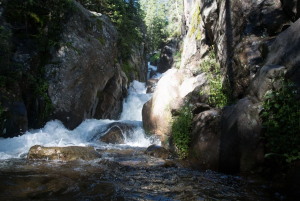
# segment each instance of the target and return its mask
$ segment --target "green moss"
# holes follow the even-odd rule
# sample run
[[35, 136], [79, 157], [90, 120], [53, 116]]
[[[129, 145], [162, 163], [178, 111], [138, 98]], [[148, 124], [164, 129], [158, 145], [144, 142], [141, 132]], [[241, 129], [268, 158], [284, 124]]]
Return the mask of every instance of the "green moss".
[[[198, 28], [200, 27], [201, 19], [200, 8], [197, 2], [196, 6], [196, 10], [194, 12], [191, 25], [191, 29], [189, 35], [190, 38], [195, 32], [198, 26]], [[199, 40], [201, 39], [201, 33], [199, 29], [198, 31], [198, 35], [197, 33], [196, 39]]]
[[99, 19], [97, 19], [97, 23], [100, 29], [102, 30], [103, 28], [102, 21]]
[[105, 45], [105, 43], [103, 39], [104, 38], [99, 37], [99, 38], [96, 39], [101, 42], [102, 45]]
[[102, 92], [99, 90], [97, 92], [97, 98], [99, 98], [100, 97]]

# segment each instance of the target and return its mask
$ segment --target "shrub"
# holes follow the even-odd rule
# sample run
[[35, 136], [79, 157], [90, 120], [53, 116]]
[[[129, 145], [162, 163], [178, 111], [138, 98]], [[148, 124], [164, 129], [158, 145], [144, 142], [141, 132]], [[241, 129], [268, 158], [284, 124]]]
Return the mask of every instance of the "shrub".
[[263, 102], [263, 111], [262, 115], [263, 121], [263, 126], [266, 130], [265, 134], [265, 138], [267, 142], [266, 145], [270, 152], [265, 155], [266, 157], [273, 156], [278, 163], [283, 163], [285, 158], [285, 160], [289, 165], [292, 161], [300, 159], [300, 103], [297, 99], [297, 90], [295, 85], [289, 81], [287, 81], [283, 78], [281, 78], [281, 89], [266, 93], [265, 98], [267, 100]]
[[178, 116], [174, 118], [172, 125], [172, 134], [174, 141], [174, 143], [178, 150], [179, 156], [182, 159], [187, 157], [188, 153], [189, 146], [191, 138], [190, 139], [192, 117], [193, 117], [191, 110], [192, 106], [193, 105], [186, 105], [180, 109], [179, 114]]
[[[228, 79], [222, 80], [222, 76], [220, 70], [220, 65], [216, 62], [216, 58], [213, 47], [212, 45], [209, 50], [209, 59], [202, 62], [199, 69], [195, 72], [193, 73], [196, 74], [200, 74], [198, 73], [203, 72], [207, 73], [207, 77], [209, 81], [209, 88], [210, 90], [208, 94], [209, 97], [208, 104], [213, 105], [211, 106], [222, 107], [228, 105], [233, 102], [232, 99]], [[201, 90], [200, 95], [204, 94]]]

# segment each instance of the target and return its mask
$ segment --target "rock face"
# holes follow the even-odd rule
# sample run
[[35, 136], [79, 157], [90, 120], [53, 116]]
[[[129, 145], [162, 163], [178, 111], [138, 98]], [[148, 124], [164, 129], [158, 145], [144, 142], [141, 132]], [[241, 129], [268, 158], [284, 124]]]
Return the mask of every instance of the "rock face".
[[28, 160], [55, 160], [68, 161], [72, 161], [80, 159], [88, 161], [89, 160], [93, 160], [99, 158], [100, 156], [95, 150], [93, 147], [80, 147], [76, 146], [64, 147], [45, 147], [38, 145], [34, 145], [36, 146], [31, 147], [28, 154]]
[[81, 12], [73, 16], [64, 27], [62, 42], [71, 45], [67, 46], [63, 46], [57, 51], [52, 51], [53, 58], [46, 67], [46, 71], [49, 81], [49, 96], [52, 102], [54, 109], [53, 114], [54, 118], [61, 120], [68, 128], [72, 129], [79, 125], [85, 118], [107, 118], [114, 119], [118, 118], [122, 109], [122, 91], [126, 86], [126, 78], [119, 65], [114, 61], [117, 56], [117, 31], [106, 16], [88, 11], [78, 4], [77, 5]]
[[159, 80], [155, 78], [151, 79], [148, 79], [146, 83], [146, 87], [147, 89], [146, 93], [153, 93], [157, 83], [158, 83]]
[[[224, 1], [213, 0], [209, 1], [199, 0], [192, 1], [186, 0], [184, 4], [184, 41], [180, 68], [177, 72], [175, 69], [168, 70], [158, 83], [152, 99], [144, 105], [143, 112], [144, 127], [148, 132], [160, 135], [162, 140], [170, 136], [170, 147], [173, 148], [170, 119], [177, 115], [180, 108], [187, 104], [193, 104], [193, 119], [189, 157], [197, 157], [203, 167], [228, 173], [250, 171], [261, 171], [265, 162], [264, 157], [265, 151], [260, 116], [262, 102], [267, 91], [279, 88], [278, 78], [283, 76], [293, 81], [298, 87], [297, 93], [300, 94], [299, 46], [300, 36], [297, 32], [300, 28], [300, 20], [296, 21], [290, 17], [295, 15], [296, 1], [253, 1], [249, 0], [243, 1], [234, 0]], [[222, 108], [213, 108], [207, 104], [209, 102], [207, 93], [211, 88], [209, 77], [206, 73], [202, 73], [200, 64], [208, 57], [210, 45], [214, 45], [214, 51], [216, 62], [220, 64], [222, 81], [229, 79], [231, 94], [236, 101], [233, 105]], [[188, 83], [197, 80], [193, 86]]]
[[160, 58], [157, 65], [157, 71], [161, 73], [163, 73], [165, 72], [172, 67], [174, 59], [173, 58], [175, 53], [177, 49], [178, 43], [177, 39], [169, 39], [162, 48]]

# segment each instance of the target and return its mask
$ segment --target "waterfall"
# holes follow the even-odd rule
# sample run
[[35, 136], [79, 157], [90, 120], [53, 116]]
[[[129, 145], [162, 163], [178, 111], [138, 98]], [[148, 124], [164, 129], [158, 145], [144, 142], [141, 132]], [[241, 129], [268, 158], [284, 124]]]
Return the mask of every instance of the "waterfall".
[[[146, 137], [145, 133], [142, 127], [142, 106], [150, 99], [152, 94], [146, 94], [145, 83], [141, 83], [137, 81], [134, 81], [130, 84], [128, 97], [123, 102], [123, 111], [118, 121], [105, 119], [105, 120], [90, 119], [86, 120], [73, 130], [68, 130], [59, 120], [49, 121], [44, 127], [40, 129], [27, 131], [24, 135], [17, 137], [5, 139], [0, 139], [0, 159], [19, 158], [27, 157], [26, 156], [31, 146], [37, 145], [48, 146], [58, 146], [62, 147], [67, 146], [93, 146], [97, 148], [106, 148], [104, 149], [116, 148], [121, 149], [129, 146], [146, 147], [152, 144], [152, 139]], [[101, 129], [105, 129], [107, 125], [114, 122], [123, 122], [134, 125], [134, 132], [130, 134], [130, 136], [125, 137], [125, 144], [119, 145], [107, 144], [103, 142], [92, 140], [95, 134], [101, 132]]]

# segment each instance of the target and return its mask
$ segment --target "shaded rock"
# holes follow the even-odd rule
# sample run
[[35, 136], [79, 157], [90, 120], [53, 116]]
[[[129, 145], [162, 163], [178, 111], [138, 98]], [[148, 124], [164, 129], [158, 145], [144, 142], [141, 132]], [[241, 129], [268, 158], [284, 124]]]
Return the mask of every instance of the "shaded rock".
[[265, 95], [267, 91], [272, 89], [275, 88], [276, 83], [274, 83], [275, 79], [284, 76], [284, 71], [287, 69], [283, 66], [275, 65], [267, 65], [263, 67], [262, 68], [251, 83], [248, 90], [247, 89], [246, 95], [255, 96], [259, 101], [263, 101]]
[[99, 13], [91, 12], [85, 9], [79, 4], [77, 4], [78, 12], [70, 18], [63, 28], [61, 44], [72, 44], [63, 46], [58, 51], [51, 49], [51, 59], [48, 65], [45, 66], [46, 74], [49, 84], [48, 93], [54, 108], [53, 118], [61, 120], [67, 128], [72, 129], [76, 127], [85, 119], [89, 118], [108, 119], [117, 119], [122, 111], [123, 90], [127, 83], [126, 75], [122, 73], [120, 65], [114, 61], [117, 59], [117, 31], [108, 17]]
[[259, 69], [261, 64], [263, 63], [264, 59], [263, 55], [266, 55], [269, 50], [270, 43], [274, 42], [275, 38], [273, 37], [268, 38], [264, 38], [253, 36], [244, 37], [242, 41], [237, 45], [234, 51], [233, 61], [232, 67], [235, 74], [235, 82], [232, 83], [233, 96], [241, 98], [244, 94], [248, 87], [251, 81], [255, 76], [256, 73]]
[[193, 105], [192, 111], [193, 115], [195, 115], [203, 112], [207, 110], [210, 110], [210, 106], [208, 104], [204, 103], [197, 103]]
[[153, 93], [159, 80], [160, 79], [155, 78], [153, 79], [148, 79], [146, 83], [146, 87], [147, 89], [146, 93]]
[[196, 157], [200, 163], [204, 168], [213, 170], [218, 172], [219, 166], [219, 157], [220, 151], [219, 153], [220, 140], [221, 130], [220, 128], [221, 112], [215, 109], [211, 110], [204, 111], [197, 115], [193, 119], [193, 124], [191, 138], [191, 152], [190, 157]]
[[298, 93], [300, 96], [300, 78], [299, 80], [300, 72], [300, 36], [298, 33], [300, 29], [300, 19], [298, 19], [295, 23], [291, 25], [288, 29], [281, 33], [276, 39], [270, 51], [266, 60], [266, 65], [270, 65], [272, 64], [285, 66], [287, 71], [286, 73], [286, 77], [292, 80], [297, 85], [298, 89]]
[[2, 109], [3, 110], [0, 119], [0, 137], [5, 137], [3, 138], [11, 137], [15, 137], [22, 134], [26, 132], [28, 128], [28, 125], [27, 110], [23, 101], [22, 94], [18, 84], [16, 83], [12, 83], [9, 87], [9, 88], [0, 87], [0, 110]]
[[[298, 0], [281, 0], [283, 9], [287, 12], [291, 20], [295, 21], [297, 18], [297, 4], [299, 4], [298, 7], [300, 7], [300, 4]], [[299, 10], [298, 12], [300, 12]]]
[[178, 43], [177, 39], [169, 39], [166, 43], [162, 48], [160, 58], [157, 65], [157, 72], [163, 73], [165, 72], [172, 67], [174, 58], [173, 58], [177, 48]]
[[100, 141], [107, 143], [116, 144], [124, 144], [125, 137], [124, 139], [124, 137], [121, 129], [115, 126], [115, 127], [110, 128], [108, 132], [103, 136], [100, 139]]
[[164, 148], [165, 147], [158, 146], [154, 144], [154, 145], [149, 146], [145, 152], [145, 154], [153, 156], [158, 158], [167, 159], [169, 156], [169, 151]]
[[157, 75], [156, 70], [155, 72], [152, 68], [149, 75], [150, 78], [152, 78], [152, 77]]
[[260, 169], [264, 163], [264, 143], [262, 139], [263, 136], [262, 131], [262, 126], [259, 113], [262, 110], [261, 103], [254, 98], [245, 98], [238, 101], [235, 105], [225, 108], [222, 114], [221, 121], [221, 133], [219, 153], [219, 171], [229, 173], [234, 173], [248, 171], [260, 171]]
[[286, 175], [286, 179], [287, 185], [289, 189], [295, 196], [295, 198], [300, 196], [300, 162], [298, 161], [299, 162], [295, 162]]
[[28, 160], [56, 160], [69, 161], [73, 161], [79, 159], [86, 160], [84, 161], [93, 160], [98, 158], [101, 156], [95, 151], [94, 147], [81, 147], [77, 146], [63, 147], [45, 147], [38, 145], [34, 145], [36, 146], [31, 147], [28, 153]]

